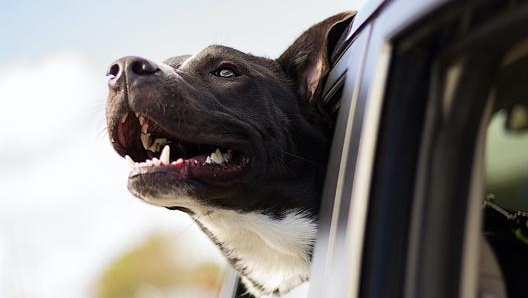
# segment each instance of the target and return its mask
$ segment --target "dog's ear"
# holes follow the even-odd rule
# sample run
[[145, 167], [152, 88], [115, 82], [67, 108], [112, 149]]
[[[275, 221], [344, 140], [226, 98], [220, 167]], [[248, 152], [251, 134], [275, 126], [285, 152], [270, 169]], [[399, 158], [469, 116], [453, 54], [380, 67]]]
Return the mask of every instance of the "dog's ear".
[[301, 96], [308, 102], [312, 102], [316, 96], [321, 91], [323, 83], [329, 70], [330, 64], [329, 57], [331, 53], [340, 39], [342, 34], [357, 12], [352, 11], [350, 12], [344, 12], [333, 16], [313, 26], [303, 33], [277, 60], [283, 69], [294, 81]]

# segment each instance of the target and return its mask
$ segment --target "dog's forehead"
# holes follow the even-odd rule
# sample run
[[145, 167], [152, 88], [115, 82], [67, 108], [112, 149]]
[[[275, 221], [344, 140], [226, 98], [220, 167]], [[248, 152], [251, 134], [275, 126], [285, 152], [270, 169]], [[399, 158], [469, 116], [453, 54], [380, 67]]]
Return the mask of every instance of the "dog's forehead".
[[212, 45], [207, 47], [189, 59], [202, 60], [206, 61], [206, 63], [221, 59], [240, 60], [244, 60], [244, 61], [248, 60], [249, 55], [238, 50], [226, 46], [216, 45]]
[[177, 68], [178, 67], [192, 56], [190, 55], [179, 55], [181, 56], [177, 56], [169, 58], [162, 62], [165, 64], [170, 65]]
[[230, 47], [219, 45], [211, 45], [193, 55], [179, 56], [168, 59], [168, 61], [170, 60], [173, 66], [176, 61], [181, 68], [192, 68], [204, 66], [212, 66], [224, 62], [228, 62], [247, 65], [261, 64], [264, 61], [268, 61], [268, 59], [251, 55]]

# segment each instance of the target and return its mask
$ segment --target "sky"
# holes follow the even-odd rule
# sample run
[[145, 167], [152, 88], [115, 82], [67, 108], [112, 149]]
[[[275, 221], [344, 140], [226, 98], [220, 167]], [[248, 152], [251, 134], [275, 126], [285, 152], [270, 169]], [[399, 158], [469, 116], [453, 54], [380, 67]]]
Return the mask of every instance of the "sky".
[[337, 12], [359, 8], [362, 1], [278, 1], [216, 1], [208, 0], [186, 1], [98, 1], [80, 0], [60, 1], [19, 0], [0, 2], [0, 101], [3, 108], [0, 137], [0, 297], [54, 298], [59, 297], [81, 298], [90, 297], [90, 289], [102, 267], [151, 231], [170, 231], [185, 239], [193, 239], [201, 249], [196, 252], [206, 258], [219, 259], [218, 253], [185, 215], [144, 204], [130, 195], [126, 188], [128, 165], [110, 148], [104, 118], [107, 87], [106, 70], [111, 62], [122, 56], [137, 55], [158, 61], [177, 55], [194, 53], [210, 44], [224, 44], [247, 52], [272, 58], [277, 57], [301, 33], [311, 25]]

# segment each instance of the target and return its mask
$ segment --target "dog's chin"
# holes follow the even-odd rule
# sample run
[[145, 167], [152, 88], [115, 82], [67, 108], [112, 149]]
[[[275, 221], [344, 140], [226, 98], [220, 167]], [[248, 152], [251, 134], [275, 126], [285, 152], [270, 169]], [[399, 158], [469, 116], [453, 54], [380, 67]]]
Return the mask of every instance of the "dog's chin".
[[[234, 163], [213, 164], [202, 161], [203, 157], [198, 157], [184, 160], [180, 159], [176, 162], [166, 165], [162, 164], [156, 165], [139, 165], [132, 169], [128, 178], [128, 185], [129, 191], [137, 197], [150, 204], [158, 206], [174, 208], [180, 207], [191, 214], [194, 208], [187, 206], [192, 200], [192, 205], [196, 205], [200, 201], [196, 198], [211, 197], [216, 189], [222, 189], [224, 185], [233, 184], [237, 184], [238, 181], [243, 180], [248, 172], [249, 166], [249, 159], [245, 159], [238, 163]], [[221, 195], [217, 193], [216, 196]]]

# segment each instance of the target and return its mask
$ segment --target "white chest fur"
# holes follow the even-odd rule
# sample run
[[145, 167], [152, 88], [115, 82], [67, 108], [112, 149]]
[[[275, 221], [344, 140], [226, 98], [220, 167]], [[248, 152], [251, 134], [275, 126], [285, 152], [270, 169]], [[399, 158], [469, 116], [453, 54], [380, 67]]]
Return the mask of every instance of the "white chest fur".
[[310, 253], [316, 234], [317, 226], [307, 215], [294, 211], [289, 212], [282, 219], [275, 219], [269, 216], [258, 213], [241, 213], [230, 210], [220, 210], [216, 209], [195, 218], [217, 243], [228, 258], [233, 261], [235, 267], [245, 275], [246, 285], [250, 282], [254, 287], [249, 286], [249, 291], [258, 295], [271, 292], [282, 294], [287, 292], [292, 288], [308, 279], [310, 266]]

